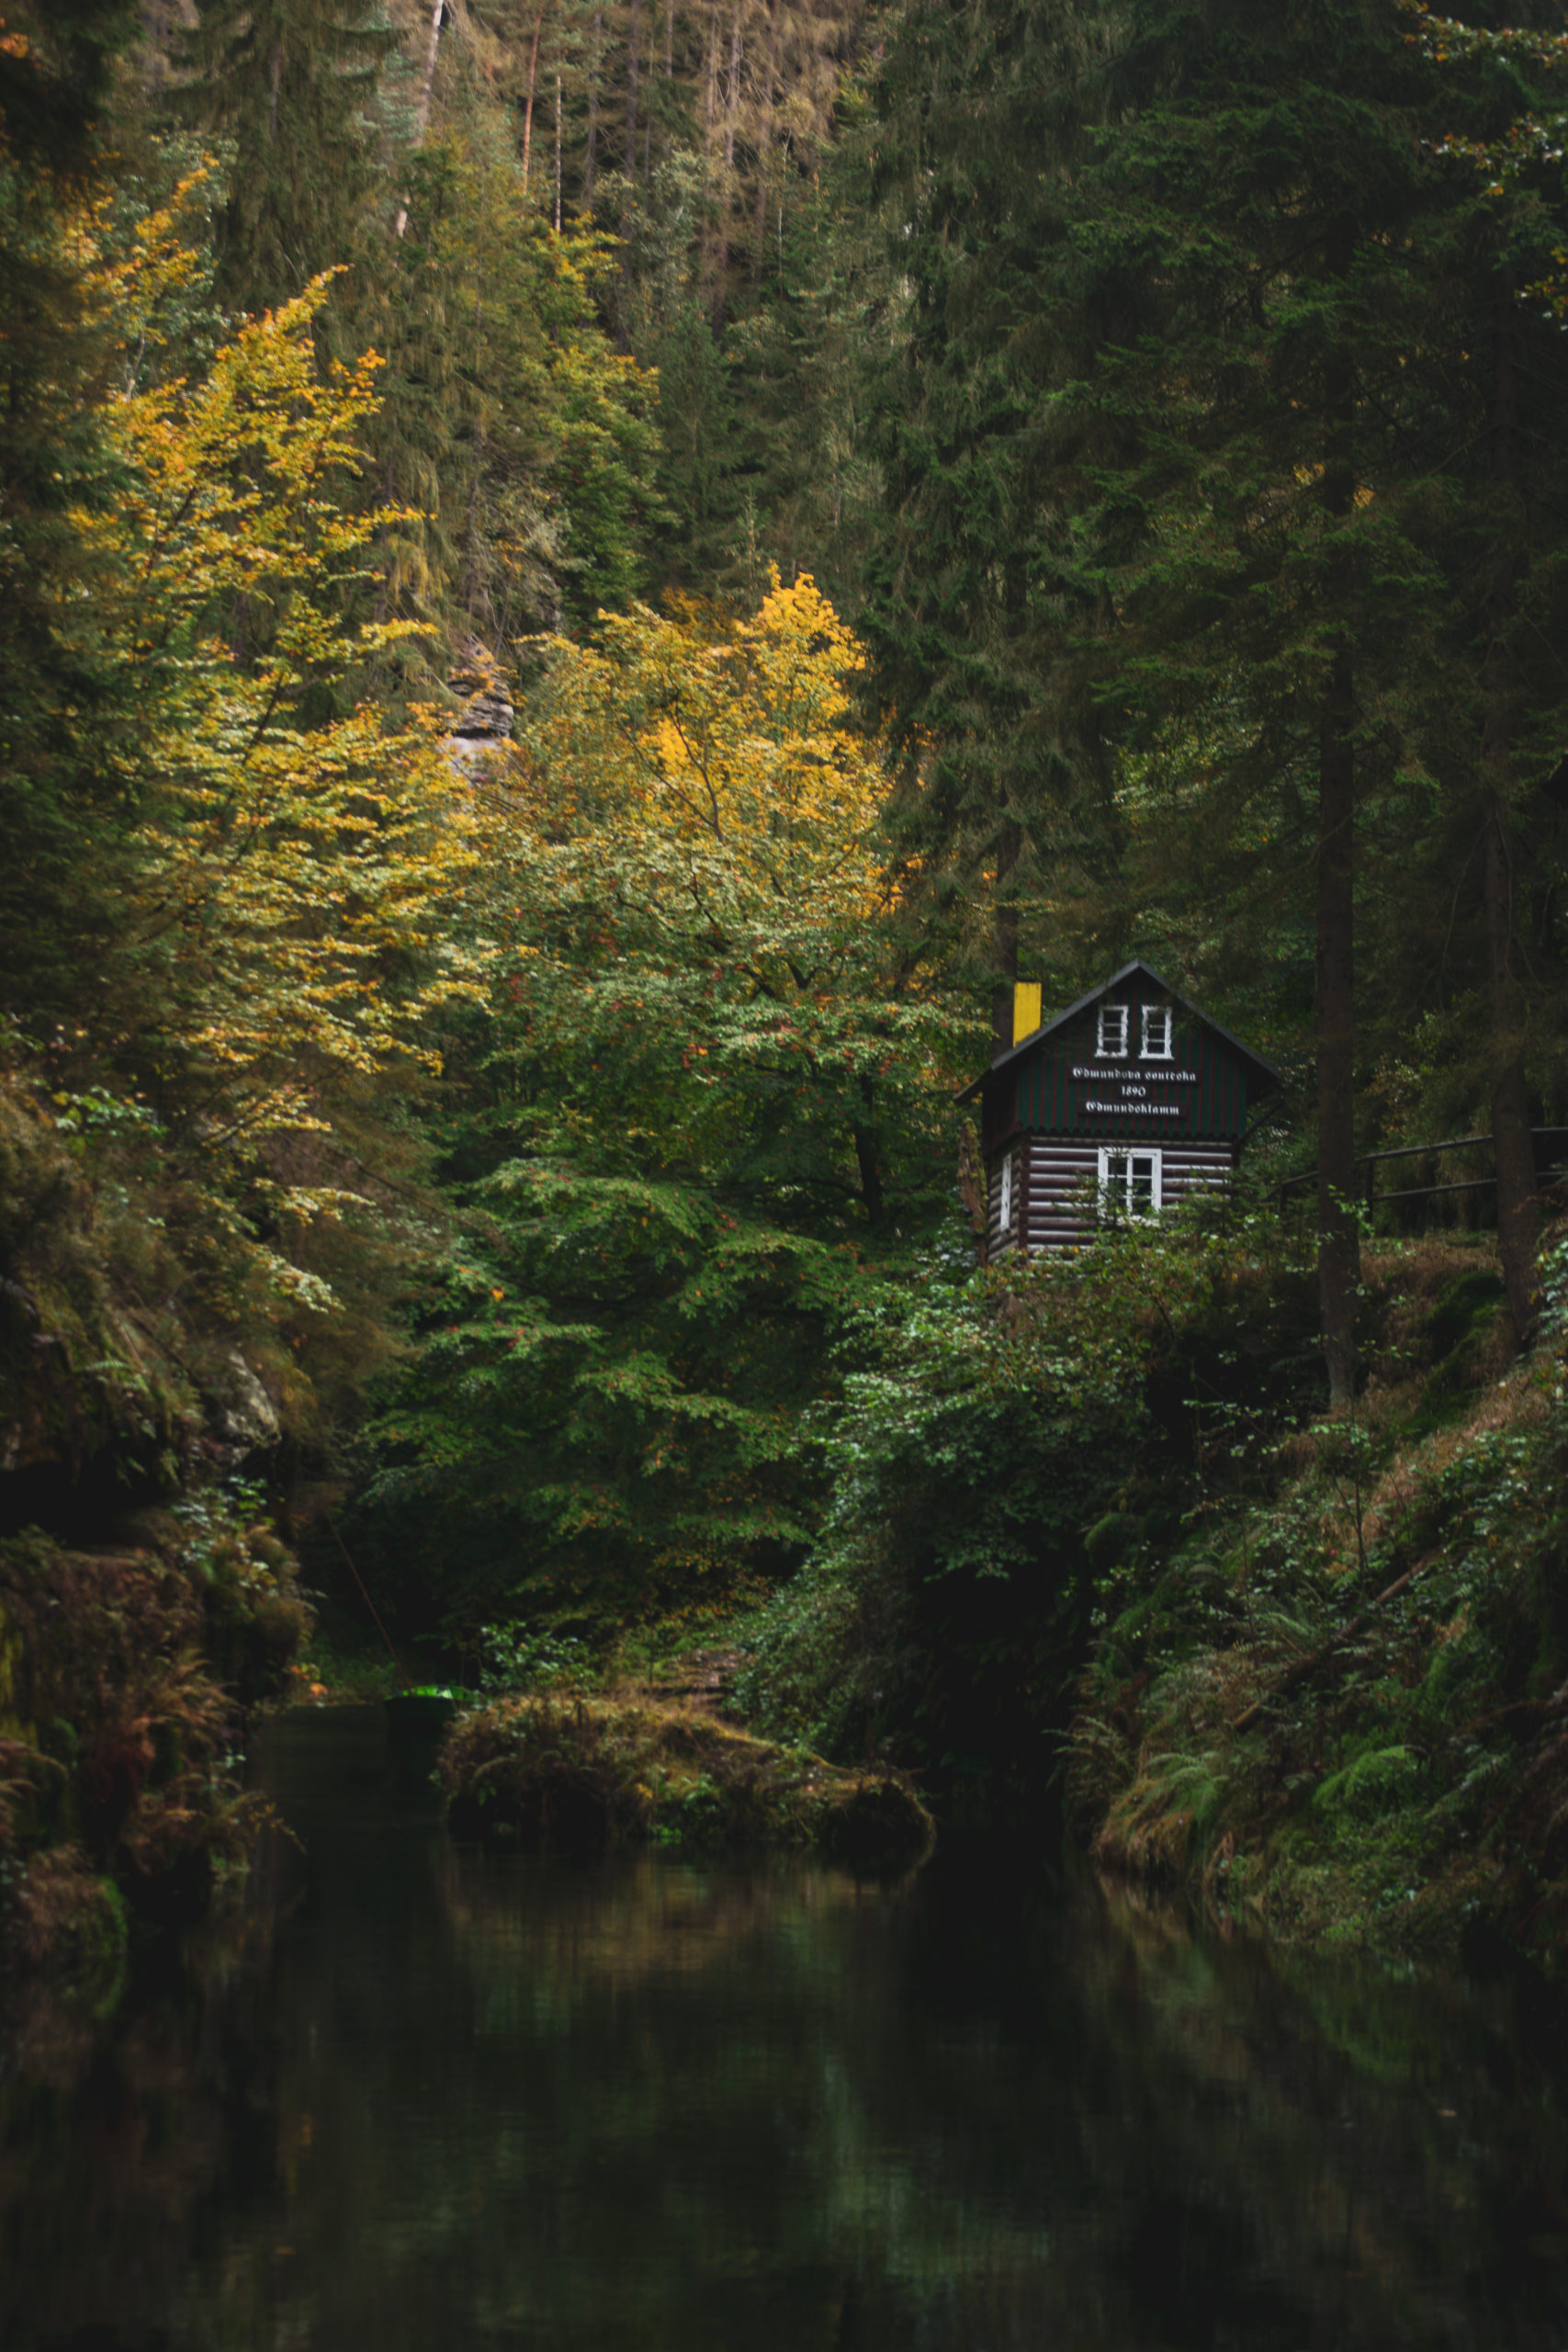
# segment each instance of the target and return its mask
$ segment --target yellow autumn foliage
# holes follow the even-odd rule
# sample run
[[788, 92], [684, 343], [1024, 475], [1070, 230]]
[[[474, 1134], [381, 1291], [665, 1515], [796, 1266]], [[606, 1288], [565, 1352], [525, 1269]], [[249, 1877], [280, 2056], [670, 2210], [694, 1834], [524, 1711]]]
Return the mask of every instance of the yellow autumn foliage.
[[858, 643], [808, 575], [785, 587], [775, 582], [754, 618], [715, 634], [682, 611], [605, 616], [596, 647], [557, 643], [548, 692], [530, 730], [507, 866], [535, 906], [579, 912], [595, 925], [601, 947], [686, 965], [694, 955], [712, 956], [763, 997], [784, 1006], [848, 984], [868, 986], [884, 953], [873, 929], [895, 901], [900, 878], [880, 828], [890, 781], [883, 743], [853, 723], [852, 682], [865, 662]]
[[88, 666], [117, 720], [102, 749], [128, 815], [130, 854], [119, 958], [150, 983], [127, 994], [125, 1020], [154, 1026], [162, 1069], [204, 1094], [213, 1139], [317, 1123], [322, 1079], [428, 1054], [419, 1034], [432, 1006], [473, 984], [446, 919], [473, 854], [465, 794], [438, 752], [434, 711], [392, 725], [369, 701], [332, 717], [343, 677], [411, 631], [407, 622], [353, 630], [343, 618], [344, 591], [383, 518], [343, 503], [357, 467], [356, 430], [376, 405], [374, 353], [352, 367], [318, 365], [310, 330], [329, 285], [323, 277], [278, 312], [237, 325], [201, 378], [137, 383], [136, 354], [191, 266], [179, 227], [190, 184], [141, 227], [130, 253], [108, 253], [98, 222], [81, 223], [84, 300], [118, 336], [124, 367], [97, 419], [110, 487], [71, 516], [94, 586], [91, 597], [61, 596], [54, 619], [59, 640]]

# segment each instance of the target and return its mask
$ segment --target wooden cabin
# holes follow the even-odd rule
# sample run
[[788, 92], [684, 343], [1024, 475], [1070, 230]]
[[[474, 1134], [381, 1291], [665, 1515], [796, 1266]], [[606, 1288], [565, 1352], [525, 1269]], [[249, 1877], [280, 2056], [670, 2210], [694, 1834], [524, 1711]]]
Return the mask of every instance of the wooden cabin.
[[1100, 1216], [1154, 1216], [1195, 1186], [1224, 1185], [1236, 1164], [1251, 1109], [1280, 1082], [1270, 1065], [1175, 992], [1151, 966], [1135, 959], [1048, 1022], [1042, 1022], [1040, 985], [1019, 984], [989, 1069], [958, 1098], [963, 1103], [978, 1100], [987, 1204], [987, 1258], [1077, 1245], [1089, 1238]]

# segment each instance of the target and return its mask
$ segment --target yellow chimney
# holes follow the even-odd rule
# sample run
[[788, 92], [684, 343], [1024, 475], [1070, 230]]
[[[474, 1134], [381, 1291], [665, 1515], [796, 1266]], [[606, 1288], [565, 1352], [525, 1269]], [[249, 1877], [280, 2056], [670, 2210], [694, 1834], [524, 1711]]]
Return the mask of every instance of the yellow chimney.
[[1043, 988], [1041, 982], [1014, 984], [1013, 993], [1012, 1043], [1016, 1045], [1041, 1026]]

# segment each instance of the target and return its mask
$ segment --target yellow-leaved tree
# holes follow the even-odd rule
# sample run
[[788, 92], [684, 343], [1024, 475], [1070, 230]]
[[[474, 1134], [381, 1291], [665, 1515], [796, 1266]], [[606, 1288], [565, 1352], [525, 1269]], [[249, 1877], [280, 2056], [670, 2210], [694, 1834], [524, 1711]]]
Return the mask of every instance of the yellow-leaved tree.
[[101, 243], [103, 221], [81, 223], [83, 300], [120, 356], [97, 415], [100, 477], [71, 514], [89, 592], [68, 581], [52, 613], [54, 631], [107, 717], [97, 757], [122, 812], [116, 920], [99, 947], [107, 1001], [100, 1045], [144, 1080], [210, 1148], [327, 1122], [323, 1099], [337, 1078], [363, 1079], [391, 1062], [431, 1058], [423, 1031], [433, 1008], [473, 985], [448, 919], [472, 854], [467, 797], [439, 753], [434, 710], [392, 722], [369, 698], [353, 700], [345, 683], [412, 629], [407, 622], [353, 629], [344, 622], [345, 588], [366, 568], [380, 515], [350, 510], [345, 492], [359, 466], [356, 434], [376, 405], [374, 353], [351, 367], [319, 364], [310, 330], [329, 288], [324, 277], [276, 313], [238, 324], [198, 379], [143, 373], [149, 341], [196, 266], [180, 227], [198, 184], [188, 182], [117, 252]]
[[379, 588], [381, 522], [358, 479], [378, 367], [323, 367], [312, 334], [325, 283], [271, 316], [225, 321], [212, 300], [206, 175], [197, 174], [155, 209], [135, 179], [100, 198], [76, 182], [20, 205], [32, 284], [27, 341], [0, 339], [7, 456], [0, 537], [0, 1189], [6, 1196], [0, 1310], [0, 1433], [14, 1461], [44, 1465], [107, 1515], [126, 1497], [170, 1492], [287, 1427], [299, 1438], [395, 1351], [412, 1255], [430, 1233], [400, 1194], [421, 1151], [396, 1093], [425, 1083], [454, 1001], [479, 989], [456, 922], [474, 861], [473, 801], [439, 755], [435, 714], [390, 715], [372, 698], [401, 660], [403, 628], [355, 628]]
[[597, 645], [555, 644], [548, 678], [529, 716], [514, 800], [498, 837], [501, 913], [515, 955], [510, 988], [537, 1048], [615, 1065], [617, 1079], [603, 1108], [579, 1105], [611, 1162], [640, 1083], [652, 1087], [636, 1116], [656, 1121], [670, 1156], [732, 1159], [739, 1136], [827, 1196], [857, 1192], [863, 1218], [876, 1226], [888, 1209], [887, 1129], [927, 1130], [949, 1071], [953, 1008], [938, 989], [924, 945], [897, 921], [909, 876], [885, 828], [891, 782], [885, 743], [857, 722], [852, 689], [865, 661], [858, 643], [808, 575], [785, 587], [775, 582], [754, 617], [736, 625], [691, 605], [604, 618]]

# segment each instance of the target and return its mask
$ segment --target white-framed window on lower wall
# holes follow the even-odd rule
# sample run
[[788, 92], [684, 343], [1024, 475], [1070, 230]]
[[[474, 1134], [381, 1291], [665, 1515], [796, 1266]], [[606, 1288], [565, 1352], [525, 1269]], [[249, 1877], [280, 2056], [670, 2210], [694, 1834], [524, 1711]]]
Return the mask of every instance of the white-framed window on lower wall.
[[1099, 1149], [1099, 1190], [1101, 1202], [1111, 1214], [1146, 1217], [1158, 1212], [1162, 1205], [1162, 1152], [1158, 1148], [1113, 1144]]
[[1003, 1234], [1011, 1231], [1014, 1220], [1016, 1150], [1010, 1150], [1002, 1155], [998, 1168], [998, 1228]]

